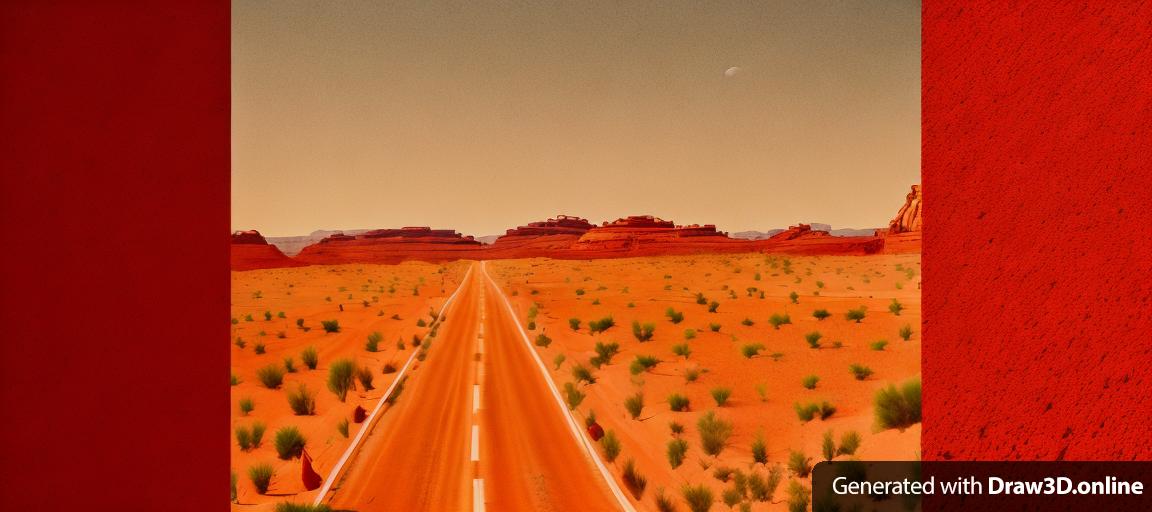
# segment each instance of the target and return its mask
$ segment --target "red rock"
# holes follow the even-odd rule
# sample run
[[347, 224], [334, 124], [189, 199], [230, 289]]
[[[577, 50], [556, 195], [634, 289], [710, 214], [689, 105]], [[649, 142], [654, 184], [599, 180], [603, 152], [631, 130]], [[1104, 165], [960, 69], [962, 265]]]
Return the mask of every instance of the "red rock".
[[235, 231], [232, 235], [231, 244], [245, 244], [266, 245], [268, 244], [265, 238], [256, 230], [248, 230], [244, 231]]
[[450, 261], [460, 259], [476, 259], [479, 255], [482, 244], [469, 236], [464, 236], [453, 230], [436, 230], [426, 227], [406, 227], [397, 229], [377, 229], [353, 236], [339, 233], [326, 237], [318, 243], [303, 248], [295, 260], [309, 264], [369, 263], [393, 264], [408, 260], [435, 262]]
[[258, 231], [251, 230], [247, 231], [237, 231], [232, 234], [230, 249], [230, 264], [231, 270], [238, 271], [299, 266], [304, 265], [284, 255], [277, 247], [268, 244], [266, 240]]
[[876, 233], [884, 238], [884, 253], [916, 253], [922, 251], [922, 198], [920, 185], [912, 185], [911, 190], [906, 197], [906, 201], [890, 224], [887, 231]]

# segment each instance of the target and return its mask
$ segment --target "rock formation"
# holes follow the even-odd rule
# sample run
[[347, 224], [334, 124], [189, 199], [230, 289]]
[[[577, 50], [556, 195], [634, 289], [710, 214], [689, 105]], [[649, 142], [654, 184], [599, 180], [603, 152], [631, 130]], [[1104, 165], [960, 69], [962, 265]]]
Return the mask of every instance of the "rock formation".
[[356, 235], [347, 235], [343, 233], [334, 233], [314, 244], [303, 248], [296, 259], [301, 262], [309, 264], [372, 263], [393, 264], [408, 260], [416, 260], [434, 262], [476, 258], [482, 245], [470, 236], [464, 236], [450, 229], [434, 230], [428, 227], [404, 227], [397, 229], [375, 229]]
[[594, 226], [585, 219], [579, 217], [563, 215], [545, 221], [531, 222], [526, 225], [507, 230], [505, 234], [497, 238], [491, 245], [484, 248], [483, 256], [490, 259], [507, 258], [538, 257], [543, 256], [556, 257], [557, 253], [568, 250], [580, 237]]
[[895, 218], [890, 222], [887, 230], [882, 232], [878, 231], [876, 235], [884, 237], [884, 252], [889, 253], [911, 253], [920, 252], [922, 247], [922, 201], [920, 185], [912, 185], [911, 190], [906, 196], [906, 202], [900, 209]]
[[230, 248], [230, 269], [237, 271], [298, 266], [303, 265], [284, 255], [277, 247], [268, 244], [266, 240], [258, 231], [250, 230], [246, 231], [237, 231], [232, 234]]

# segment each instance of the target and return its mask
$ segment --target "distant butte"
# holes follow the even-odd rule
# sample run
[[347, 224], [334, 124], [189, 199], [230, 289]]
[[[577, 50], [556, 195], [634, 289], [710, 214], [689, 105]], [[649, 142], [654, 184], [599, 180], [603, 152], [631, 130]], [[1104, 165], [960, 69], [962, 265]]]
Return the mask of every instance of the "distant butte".
[[462, 259], [476, 260], [542, 257], [561, 259], [589, 259], [688, 254], [758, 252], [809, 255], [896, 253], [919, 252], [921, 247], [921, 194], [919, 185], [913, 185], [904, 204], [886, 230], [878, 230], [870, 236], [832, 236], [827, 229], [814, 229], [810, 224], [797, 224], [766, 238], [754, 239], [734, 238], [710, 224], [677, 225], [673, 222], [648, 215], [623, 217], [597, 226], [580, 217], [563, 215], [509, 229], [489, 245], [450, 229], [432, 229], [428, 227], [410, 227], [370, 230], [353, 234], [334, 232], [304, 248], [293, 258], [287, 257], [255, 231], [238, 231], [232, 235], [232, 268], [236, 270], [317, 264], [368, 263], [393, 264], [409, 260], [440, 262]]

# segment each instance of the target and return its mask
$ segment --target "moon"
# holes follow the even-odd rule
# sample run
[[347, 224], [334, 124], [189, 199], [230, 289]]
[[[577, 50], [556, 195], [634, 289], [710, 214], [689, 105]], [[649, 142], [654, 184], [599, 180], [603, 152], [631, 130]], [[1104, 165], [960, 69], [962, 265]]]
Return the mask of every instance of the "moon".
[[729, 78], [733, 77], [742, 71], [742, 67], [734, 66], [730, 67], [724, 71], [724, 75]]

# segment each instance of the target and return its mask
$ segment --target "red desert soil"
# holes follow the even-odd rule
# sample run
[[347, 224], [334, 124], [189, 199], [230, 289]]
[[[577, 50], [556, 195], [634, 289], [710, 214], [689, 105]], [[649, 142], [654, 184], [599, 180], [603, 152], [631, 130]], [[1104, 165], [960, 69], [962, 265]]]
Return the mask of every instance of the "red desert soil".
[[[275, 501], [311, 502], [317, 492], [304, 490], [301, 478], [301, 460], [280, 460], [274, 447], [275, 433], [283, 427], [295, 426], [306, 439], [306, 451], [312, 456], [318, 472], [325, 478], [361, 426], [349, 420], [348, 438], [338, 432], [338, 423], [350, 418], [358, 405], [370, 411], [396, 375], [381, 372], [386, 362], [401, 367], [413, 351], [412, 336], [424, 336], [430, 330], [417, 324], [431, 322], [430, 310], [438, 310], [466, 272], [468, 263], [432, 264], [412, 262], [394, 266], [360, 265], [318, 266], [232, 272], [231, 375], [239, 382], [231, 387], [232, 430], [229, 434], [233, 470], [237, 475], [239, 504], [233, 510], [271, 510]], [[367, 366], [374, 376], [371, 390], [364, 390], [359, 381], [343, 403], [325, 385], [331, 363], [342, 358], [352, 359], [357, 366]], [[316, 396], [315, 416], [295, 416], [290, 408], [286, 396], [302, 385]], [[247, 451], [241, 450], [235, 437], [236, 427], [249, 428], [258, 422], [267, 426], [260, 447]], [[268, 463], [275, 469], [268, 495], [259, 495], [248, 478], [248, 468], [261, 463]], [[295, 372], [285, 373], [279, 389], [266, 388], [256, 374], [258, 369], [271, 366], [285, 369], [285, 359], [291, 358]], [[315, 347], [319, 362], [316, 370], [308, 370], [300, 356], [306, 347]], [[367, 352], [365, 343], [372, 332], [382, 333], [377, 352]], [[255, 408], [246, 416], [238, 409], [240, 399], [251, 399]], [[338, 320], [339, 333], [326, 333], [320, 322]], [[297, 320], [302, 318], [304, 328], [297, 327]], [[262, 343], [264, 354], [255, 353]]]
[[[824, 433], [831, 431], [838, 446], [844, 433], [855, 431], [864, 439], [854, 457], [877, 460], [912, 460], [919, 455], [920, 425], [901, 430], [875, 430], [873, 400], [878, 389], [920, 376], [920, 255], [914, 254], [855, 256], [795, 256], [742, 254], [734, 255], [674, 256], [588, 261], [564, 261], [544, 259], [492, 261], [487, 270], [515, 304], [519, 321], [527, 325], [532, 304], [538, 306], [531, 338], [543, 333], [553, 341], [547, 348], [535, 347], [548, 365], [557, 387], [575, 381], [572, 368], [578, 364], [590, 369], [596, 382], [576, 384], [587, 396], [574, 411], [582, 418], [594, 412], [600, 426], [618, 436], [623, 450], [610, 468], [619, 481], [623, 462], [632, 458], [648, 485], [636, 504], [639, 510], [655, 510], [655, 496], [661, 490], [685, 510], [680, 491], [685, 484], [702, 484], [711, 488], [719, 509], [722, 491], [732, 486], [712, 476], [717, 467], [726, 467], [765, 476], [773, 466], [785, 467], [794, 449], [819, 462]], [[696, 422], [708, 411], [734, 424], [734, 432], [718, 457], [704, 454]], [[688, 448], [683, 464], [673, 469], [666, 455], [671, 421], [683, 425]], [[786, 510], [786, 488], [795, 477], [785, 468], [784, 477], [769, 501], [751, 501], [752, 510]], [[826, 401], [835, 406], [836, 412], [827, 418], [801, 422], [794, 405]], [[620, 352], [599, 370], [590, 364], [596, 342], [619, 342]], [[639, 354], [659, 358], [657, 366], [633, 376], [628, 366]], [[759, 433], [767, 444], [768, 464], [754, 464], [750, 447]], [[642, 391], [645, 402], [638, 419], [632, 419], [624, 406], [625, 398]], [[632, 321], [655, 324], [652, 340], [641, 343], [632, 334]], [[675, 392], [690, 399], [687, 412], [671, 412], [667, 399]], [[599, 334], [589, 333], [589, 321], [611, 316], [616, 325]], [[710, 392], [721, 387], [732, 390], [728, 403], [718, 407]], [[857, 363], [875, 372], [865, 380], [856, 380], [848, 368]], [[859, 323], [844, 318], [847, 310], [866, 306], [866, 317]], [[789, 315], [791, 323], [774, 330], [768, 319], [776, 313]], [[750, 359], [741, 354], [743, 346], [760, 343], [765, 347]], [[811, 349], [804, 335], [819, 331], [821, 348]], [[697, 293], [718, 304], [715, 314], [697, 302]], [[814, 389], [806, 389], [800, 382], [808, 374], [820, 377]], [[687, 357], [673, 354], [673, 345], [686, 344], [691, 352]], [[684, 316], [676, 325], [665, 314], [670, 307]], [[897, 316], [888, 309], [894, 299], [904, 307]], [[906, 324], [913, 332], [906, 342], [899, 333]], [[825, 308], [831, 315], [821, 321], [812, 314]], [[686, 381], [691, 369], [699, 370], [697, 381]], [[872, 344], [886, 339], [884, 350], [873, 350]], [[577, 331], [568, 324], [572, 318], [581, 320]]]

